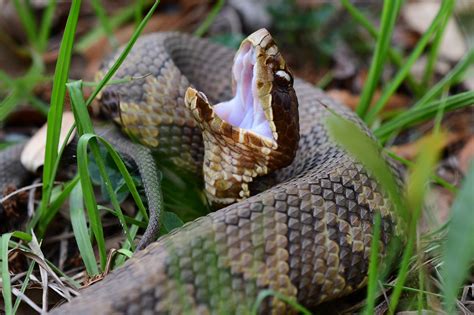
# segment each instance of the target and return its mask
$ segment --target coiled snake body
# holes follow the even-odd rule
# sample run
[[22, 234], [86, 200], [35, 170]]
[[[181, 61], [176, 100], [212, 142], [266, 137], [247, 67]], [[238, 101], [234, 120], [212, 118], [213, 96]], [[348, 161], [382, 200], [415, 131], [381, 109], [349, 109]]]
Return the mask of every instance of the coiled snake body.
[[[107, 313], [191, 313], [208, 314], [248, 313], [262, 289], [271, 289], [296, 300], [307, 308], [349, 293], [365, 285], [375, 212], [382, 214], [381, 256], [396, 229], [397, 219], [380, 187], [362, 167], [329, 137], [324, 122], [331, 110], [354, 122], [369, 134], [368, 130], [355, 114], [306, 82], [296, 78], [293, 85], [299, 102], [299, 141], [293, 162], [283, 169], [240, 185], [239, 190], [249, 186], [250, 193], [261, 192], [187, 224], [154, 242], [100, 282], [82, 291], [81, 296], [55, 310], [54, 313], [100, 314]], [[186, 89], [191, 85], [204, 92], [211, 103], [233, 97], [230, 76], [234, 52], [204, 40], [177, 33], [161, 33], [142, 36], [115, 77], [133, 76], [138, 79], [124, 85], [116, 85], [103, 95], [104, 104], [126, 130], [145, 144], [152, 146], [176, 159], [176, 163], [200, 170], [203, 161], [203, 149], [199, 124], [184, 105]], [[277, 298], [266, 298], [259, 308], [259, 312], [285, 314], [295, 310]]]

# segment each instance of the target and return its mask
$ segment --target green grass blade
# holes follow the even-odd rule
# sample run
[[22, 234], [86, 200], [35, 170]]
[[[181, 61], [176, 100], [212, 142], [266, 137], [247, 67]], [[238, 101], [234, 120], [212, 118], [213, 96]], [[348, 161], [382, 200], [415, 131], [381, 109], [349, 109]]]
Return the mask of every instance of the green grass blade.
[[[102, 137], [96, 136], [99, 141], [104, 145], [107, 151], [111, 156], [115, 164], [123, 177], [128, 188], [134, 200], [138, 207], [139, 211], [147, 222], [148, 220], [148, 214], [136, 187], [132, 177], [128, 171], [125, 165], [116, 150], [104, 139]], [[160, 189], [157, 186], [156, 189]]]
[[118, 69], [123, 62], [130, 51], [143, 30], [146, 24], [153, 14], [160, 2], [161, 1], [157, 0], [150, 9], [148, 13], [137, 27], [128, 43], [127, 44], [115, 62], [104, 76], [104, 77], [99, 83], [95, 90], [91, 94], [86, 103], [88, 107], [102, 89], [112, 77]]
[[41, 213], [45, 212], [48, 206], [55, 175], [54, 166], [56, 162], [58, 154], [59, 136], [62, 120], [62, 115], [66, 90], [66, 84], [68, 77], [76, 28], [81, 4], [81, 0], [74, 0], [72, 3], [60, 47], [54, 75], [50, 109], [48, 116], [48, 121], [47, 136], [45, 152], [45, 159], [43, 171], [43, 192], [41, 204], [39, 211]]
[[[405, 291], [418, 293], [422, 293], [426, 295], [431, 295], [437, 297], [443, 297], [443, 295], [428, 291], [424, 290], [421, 290], [417, 288], [407, 287], [408, 286], [403, 286], [403, 290]], [[387, 283], [382, 284], [386, 287], [393, 288], [396, 286], [391, 284]]]
[[[28, 286], [30, 278], [34, 268], [35, 264], [36, 264], [35, 261], [32, 261], [29, 266], [25, 276], [24, 280], [20, 289], [20, 291], [23, 295], [24, 294]], [[22, 300], [21, 299], [18, 295], [13, 306], [13, 310], [12, 314], [17, 314], [17, 311], [20, 304]]]
[[32, 235], [29, 234], [21, 231], [14, 231], [12, 235], [12, 236], [21, 240], [27, 243], [29, 243], [32, 239]]
[[[39, 236], [43, 237], [45, 231], [48, 225], [57, 213], [63, 202], [65, 201], [73, 186], [67, 186], [72, 183], [66, 185], [63, 191], [58, 197], [53, 200], [52, 201], [50, 197], [50, 204], [47, 211], [42, 212], [38, 211], [34, 214], [32, 219], [27, 223], [27, 231], [35, 228], [37, 223], [40, 222], [39, 232]], [[52, 173], [55, 175], [59, 167], [60, 162], [60, 158], [65, 150], [70, 138], [75, 130], [75, 124], [69, 129], [69, 130], [61, 147], [58, 154], [58, 157], [55, 162], [53, 168]], [[39, 209], [42, 209], [42, 205], [40, 205]]]
[[454, 310], [457, 295], [463, 282], [468, 275], [470, 266], [474, 260], [474, 216], [472, 212], [474, 201], [474, 162], [471, 161], [470, 167], [464, 180], [464, 182], [453, 204], [450, 224], [446, 242], [444, 245], [443, 258], [443, 264], [441, 272], [443, 283], [443, 292], [445, 305], [444, 306], [448, 314], [455, 313]]
[[446, 112], [471, 106], [474, 104], [474, 91], [469, 91], [448, 97], [444, 100], [431, 102], [428, 105], [416, 108], [411, 108], [385, 123], [374, 131], [374, 135], [379, 138], [380, 141], [384, 141], [394, 132], [401, 129], [415, 124], [431, 118], [437, 114], [439, 107], [444, 105], [444, 111]]
[[[457, 193], [458, 190], [455, 185], [452, 184], [448, 182], [442, 178], [434, 174], [433, 173], [432, 180], [433, 182], [437, 184], [442, 186], [453, 193]], [[413, 167], [415, 163], [402, 157], [397, 155], [393, 152], [388, 150], [384, 150], [385, 154], [386, 153], [392, 158], [405, 165], [409, 167]]]
[[471, 49], [456, 65], [451, 71], [447, 74], [415, 103], [413, 106], [413, 108], [423, 107], [431, 100], [435, 97], [441, 94], [443, 90], [459, 81], [466, 71], [474, 62], [474, 49]]
[[[120, 255], [115, 259], [114, 263], [114, 267], [117, 267], [122, 265], [125, 261], [127, 257], [126, 255]], [[137, 225], [132, 225], [131, 229], [130, 227], [130, 232], [131, 238], [135, 238], [138, 231], [139, 226]], [[132, 244], [126, 239], [122, 247], [122, 250], [126, 251], [131, 249], [132, 248]], [[140, 211], [135, 217], [136, 222], [137, 221], [143, 221], [143, 217]]]
[[398, 88], [405, 78], [416, 61], [424, 50], [431, 38], [433, 34], [437, 31], [445, 16], [447, 9], [449, 6], [449, 1], [444, 1], [437, 15], [430, 26], [422, 36], [402, 68], [400, 69], [395, 77], [386, 88], [384, 88], [381, 96], [378, 100], [375, 105], [365, 117], [366, 123], [370, 125], [375, 119], [377, 115], [384, 107], [389, 99]]
[[46, 8], [42, 16], [42, 17], [38, 38], [38, 45], [41, 52], [45, 51], [47, 47], [49, 35], [50, 35], [51, 27], [57, 3], [57, 1], [55, 0], [49, 0]]
[[33, 95], [28, 95], [27, 98], [32, 108], [36, 109], [38, 111], [45, 116], [47, 116], [49, 109], [49, 105], [42, 100], [37, 97]]
[[96, 15], [98, 18], [102, 28], [108, 39], [112, 47], [114, 47], [114, 48], [118, 46], [118, 42], [112, 30], [111, 24], [104, 8], [99, 0], [91, 0], [91, 4], [94, 10]]
[[[128, 229], [111, 183], [106, 171], [104, 162], [100, 155], [98, 148], [94, 148], [97, 138], [103, 144], [111, 156], [122, 175], [143, 216], [148, 220], [148, 216], [139, 196], [132, 178], [129, 173], [120, 157], [113, 147], [102, 138], [93, 135], [89, 138], [95, 142], [91, 142], [91, 149], [93, 153], [101, 175], [104, 180], [109, 196], [114, 207], [119, 216], [120, 221], [127, 235], [129, 234]], [[78, 123], [78, 130], [80, 134], [89, 133], [93, 133], [94, 130], [85, 105], [82, 90], [82, 81], [76, 81], [67, 84], [71, 99], [75, 116]]]
[[176, 228], [180, 227], [185, 223], [173, 212], [167, 211], [163, 211], [162, 220], [162, 230], [166, 233], [170, 232], [171, 231]]
[[130, 237], [128, 227], [121, 213], [120, 205], [118, 203], [112, 184], [105, 168], [105, 164], [101, 156], [98, 144], [96, 140], [92, 123], [88, 115], [82, 92], [82, 81], [77, 81], [67, 84], [71, 100], [72, 107], [78, 131], [81, 136], [79, 140], [77, 157], [78, 163], [78, 170], [83, 188], [85, 200], [93, 232], [98, 243], [101, 263], [101, 267], [104, 268], [107, 260], [105, 249], [105, 242], [103, 234], [103, 228], [101, 223], [95, 196], [88, 172], [89, 159], [87, 155], [87, 147], [89, 146], [96, 162], [101, 176], [104, 180], [107, 191], [115, 210], [119, 214], [119, 218], [127, 238]]
[[425, 91], [431, 83], [433, 76], [435, 65], [438, 60], [438, 55], [441, 44], [446, 26], [451, 17], [454, 8], [455, 2], [454, 0], [446, 0], [442, 2], [447, 5], [445, 10], [441, 19], [440, 26], [436, 33], [431, 46], [422, 80], [422, 86]]
[[[134, 244], [130, 235], [129, 229], [122, 212], [115, 192], [112, 184], [106, 170], [104, 161], [101, 157], [97, 141], [97, 136], [94, 134], [84, 134], [81, 138], [89, 144], [93, 155], [96, 162], [101, 176], [104, 181], [107, 192], [114, 209], [117, 214], [122, 227], [124, 231], [126, 237], [131, 245], [133, 250], [135, 249]], [[117, 153], [116, 159], [121, 160]], [[111, 148], [110, 144], [108, 148]], [[126, 167], [123, 165], [124, 169]], [[85, 162], [88, 164], [88, 161]], [[83, 176], [83, 174], [80, 175]]]
[[206, 32], [213, 22], [217, 16], [217, 15], [222, 9], [225, 2], [225, 0], [217, 0], [212, 9], [209, 13], [206, 18], [202, 23], [196, 30], [193, 34], [198, 37], [202, 37]]
[[[374, 25], [366, 18], [362, 12], [358, 9], [348, 0], [340, 0], [341, 3], [345, 8], [358, 23], [367, 30], [372, 37], [376, 40], [378, 40], [379, 34]], [[404, 63], [402, 55], [394, 48], [390, 47], [388, 51], [388, 56], [395, 64], [398, 68], [402, 67]], [[419, 95], [421, 90], [419, 86], [415, 81], [411, 74], [409, 73], [406, 78], [407, 79], [407, 83], [416, 95]]]
[[13, 78], [9, 76], [6, 72], [1, 69], [0, 70], [0, 84], [5, 85], [0, 87], [10, 88], [14, 86], [16, 82]]
[[365, 117], [367, 111], [371, 103], [377, 84], [379, 81], [386, 58], [388, 50], [390, 46], [390, 40], [398, 13], [397, 7], [399, 7], [400, 0], [386, 0], [384, 2], [381, 21], [381, 30], [376, 45], [372, 61], [364, 88], [361, 95], [360, 101], [356, 110], [357, 114], [361, 117]]
[[5, 315], [12, 315], [12, 303], [11, 282], [8, 264], [9, 264], [8, 257], [8, 253], [9, 243], [12, 233], [6, 233], [1, 236], [0, 241], [0, 247], [1, 267], [2, 289], [3, 300], [5, 309]]
[[20, 99], [19, 93], [18, 93], [16, 89], [15, 89], [9, 93], [0, 103], [0, 122], [3, 122], [9, 114], [15, 108], [18, 103]]
[[29, 2], [23, 2], [21, 4], [19, 0], [13, 0], [12, 2], [19, 17], [22, 25], [24, 27], [29, 43], [38, 49], [38, 43], [36, 33], [37, 27], [35, 22], [36, 20], [31, 10]]
[[117, 253], [122, 255], [129, 259], [130, 258], [132, 257], [133, 253], [132, 251], [124, 249], [121, 249], [117, 250]]
[[420, 145], [418, 157], [411, 170], [411, 174], [407, 180], [406, 189], [406, 197], [409, 209], [413, 211], [416, 209], [422, 208], [426, 189], [438, 159], [444, 142], [444, 134], [437, 133], [428, 136]]
[[364, 310], [364, 314], [370, 315], [374, 313], [374, 310], [376, 298], [376, 294], [378, 290], [379, 270], [379, 264], [378, 260], [379, 254], [379, 249], [381, 229], [381, 217], [378, 212], [375, 217], [373, 237], [372, 238], [370, 256], [368, 274], [367, 297], [367, 304]]
[[143, 13], [144, 0], [138, 0], [135, 5], [134, 8], [134, 9], [135, 24], [138, 26], [143, 17], [142, 15]]
[[132, 226], [131, 230], [128, 229], [127, 222], [122, 212], [110, 179], [107, 174], [104, 163], [99, 153], [97, 139], [103, 144], [112, 158], [124, 178], [125, 182], [138, 206], [142, 218], [148, 219], [147, 213], [136, 188], [133, 180], [117, 152], [113, 148], [113, 147], [102, 138], [95, 135], [92, 124], [87, 112], [82, 92], [82, 81], [68, 83], [67, 85], [71, 98], [72, 107], [78, 126], [77, 125], [79, 134], [84, 134], [79, 138], [78, 149], [78, 167], [84, 192], [85, 200], [92, 228], [96, 237], [101, 255], [101, 266], [104, 267], [106, 257], [103, 248], [103, 229], [99, 218], [97, 205], [89, 177], [85, 172], [88, 168], [87, 149], [87, 144], [90, 144], [91, 150], [98, 167], [100, 174], [103, 179], [115, 212], [125, 232], [126, 240], [123, 249], [135, 249], [133, 239], [136, 235], [137, 227]]
[[91, 120], [87, 111], [87, 107], [84, 101], [82, 90], [82, 81], [75, 81], [65, 84], [70, 94], [72, 108], [76, 124], [77, 129], [79, 134], [82, 135], [86, 133], [94, 133], [94, 128]]
[[408, 242], [404, 250], [402, 261], [400, 265], [396, 283], [390, 299], [389, 314], [394, 314], [404, 285], [408, 275], [409, 264], [415, 245], [417, 233], [417, 227], [430, 177], [434, 169], [441, 151], [444, 140], [444, 135], [438, 133], [432, 135], [423, 142], [420, 147], [418, 156], [414, 165], [410, 172], [406, 185], [406, 194], [407, 206], [411, 213], [410, 217], [408, 235]]
[[[417, 270], [418, 276], [418, 281], [419, 291], [417, 294], [417, 310], [420, 314], [421, 313], [425, 306], [425, 302], [426, 298], [425, 294], [423, 293], [425, 285], [426, 280], [425, 269], [422, 267]], [[416, 255], [417, 260], [417, 264], [422, 265], [423, 263], [421, 255]], [[417, 248], [420, 248], [420, 237], [417, 237]]]
[[99, 252], [100, 259], [100, 263], [102, 270], [105, 268], [107, 258], [103, 228], [100, 217], [93, 187], [89, 174], [88, 159], [88, 144], [91, 134], [87, 134], [80, 137], [77, 147], [77, 155], [78, 171], [80, 178], [85, 203], [89, 219], [90, 226], [96, 240]]
[[48, 211], [45, 216], [40, 218], [39, 227], [39, 235], [43, 236], [45, 233], [50, 223], [54, 218], [65, 201], [66, 201], [72, 190], [77, 184], [79, 181], [79, 176], [76, 175], [73, 179], [66, 184], [63, 190], [57, 197], [52, 200]]
[[93, 249], [89, 235], [83, 208], [83, 197], [81, 185], [75, 185], [70, 195], [70, 210], [71, 222], [73, 229], [75, 239], [79, 249], [80, 255], [83, 261], [89, 276], [98, 275], [99, 273]]
[[[76, 52], [83, 53], [98, 41], [101, 37], [106, 35], [103, 28], [94, 28], [80, 38], [75, 46]], [[135, 7], [131, 6], [127, 6], [123, 8], [116, 11], [118, 12], [109, 18], [109, 22], [112, 29], [115, 29], [127, 22], [135, 13]]]
[[[88, 150], [89, 141], [91, 138], [89, 133], [94, 133], [93, 125], [88, 116], [87, 111], [82, 94], [82, 82], [77, 81], [67, 84], [71, 100], [72, 108], [80, 137], [77, 146], [77, 157], [78, 171], [80, 178], [84, 199], [89, 218], [89, 222], [99, 250], [100, 266], [104, 270], [107, 258], [103, 228], [100, 218], [94, 191], [90, 177], [88, 163], [89, 163]], [[101, 160], [97, 144], [94, 138], [91, 142], [91, 149], [93, 153], [94, 157], [99, 156], [100, 161]]]
[[441, 100], [442, 102], [438, 108], [438, 110], [434, 119], [433, 133], [439, 133], [441, 130], [441, 124], [444, 116], [445, 110], [445, 105], [446, 105], [445, 101], [448, 93], [447, 89], [446, 89], [443, 94]]
[[272, 296], [286, 303], [301, 314], [307, 315], [311, 315], [310, 311], [300, 304], [294, 299], [286, 296], [276, 291], [269, 289], [264, 290], [260, 291], [254, 304], [251, 311], [251, 314], [254, 315], [258, 314], [258, 310], [262, 302], [268, 297]]
[[368, 31], [373, 38], [377, 40], [379, 36], [378, 32], [373, 24], [366, 18], [362, 12], [358, 9], [348, 0], [339, 0], [342, 5], [358, 23]]
[[[147, 226], [147, 224], [145, 222], [136, 220], [135, 218], [130, 217], [126, 215], [124, 215], [124, 218], [127, 224], [135, 225], [141, 228], [146, 228]], [[99, 210], [103, 210], [108, 212], [114, 215], [118, 218], [118, 216], [119, 216], [115, 210], [104, 206], [99, 205], [98, 208]]]

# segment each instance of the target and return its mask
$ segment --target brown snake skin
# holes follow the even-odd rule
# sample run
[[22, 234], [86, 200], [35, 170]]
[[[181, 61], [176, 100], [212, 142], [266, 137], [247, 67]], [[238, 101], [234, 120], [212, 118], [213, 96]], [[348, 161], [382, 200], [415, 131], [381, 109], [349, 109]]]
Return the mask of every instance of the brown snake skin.
[[[330, 113], [325, 106], [354, 122], [369, 134], [368, 130], [355, 114], [306, 82], [296, 79], [294, 85], [299, 104], [300, 139], [295, 159], [289, 166], [251, 184], [249, 190], [260, 193], [187, 224], [165, 236], [138, 253], [123, 266], [114, 271], [103, 280], [82, 291], [80, 296], [51, 312], [55, 314], [103, 314], [107, 313], [142, 314], [245, 314], [249, 313], [259, 292], [264, 289], [275, 290], [310, 308], [322, 302], [348, 294], [364, 285], [366, 281], [374, 215], [378, 211], [382, 216], [381, 258], [391, 237], [399, 234], [398, 221], [380, 187], [362, 167], [328, 137], [324, 122]], [[104, 104], [110, 112], [120, 110], [115, 119], [126, 125], [125, 129], [146, 144], [171, 157], [177, 164], [197, 170], [202, 164], [203, 152], [201, 133], [186, 107], [183, 98], [190, 84], [205, 92], [211, 103], [231, 98], [230, 70], [234, 52], [204, 40], [177, 33], [161, 33], [144, 36], [137, 42], [115, 78], [130, 76], [138, 78], [126, 84], [110, 86], [103, 96]], [[266, 298], [258, 310], [262, 313], [285, 314], [295, 311], [279, 299]]]

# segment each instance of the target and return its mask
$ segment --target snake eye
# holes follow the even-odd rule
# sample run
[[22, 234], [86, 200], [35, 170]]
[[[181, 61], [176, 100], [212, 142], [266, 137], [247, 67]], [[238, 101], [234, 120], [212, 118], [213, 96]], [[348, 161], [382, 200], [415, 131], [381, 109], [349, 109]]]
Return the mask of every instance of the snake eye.
[[292, 85], [293, 84], [293, 80], [292, 76], [288, 71], [284, 70], [279, 70], [275, 72], [274, 76], [274, 80], [277, 86], [282, 88], [286, 88]]

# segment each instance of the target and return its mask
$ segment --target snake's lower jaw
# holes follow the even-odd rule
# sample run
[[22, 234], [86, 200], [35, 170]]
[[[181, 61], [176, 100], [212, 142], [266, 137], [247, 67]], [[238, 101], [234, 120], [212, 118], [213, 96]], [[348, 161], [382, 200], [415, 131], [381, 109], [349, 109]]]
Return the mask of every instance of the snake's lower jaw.
[[205, 149], [203, 168], [206, 194], [210, 203], [216, 207], [221, 207], [241, 200], [251, 196], [248, 185], [255, 177], [264, 175], [274, 170], [268, 167], [271, 155], [270, 153], [277, 149], [277, 143], [269, 138], [263, 137], [251, 131], [233, 126], [220, 118], [212, 108], [204, 94], [192, 88], [188, 88], [185, 95], [185, 105], [191, 112], [198, 125], [202, 130]]

